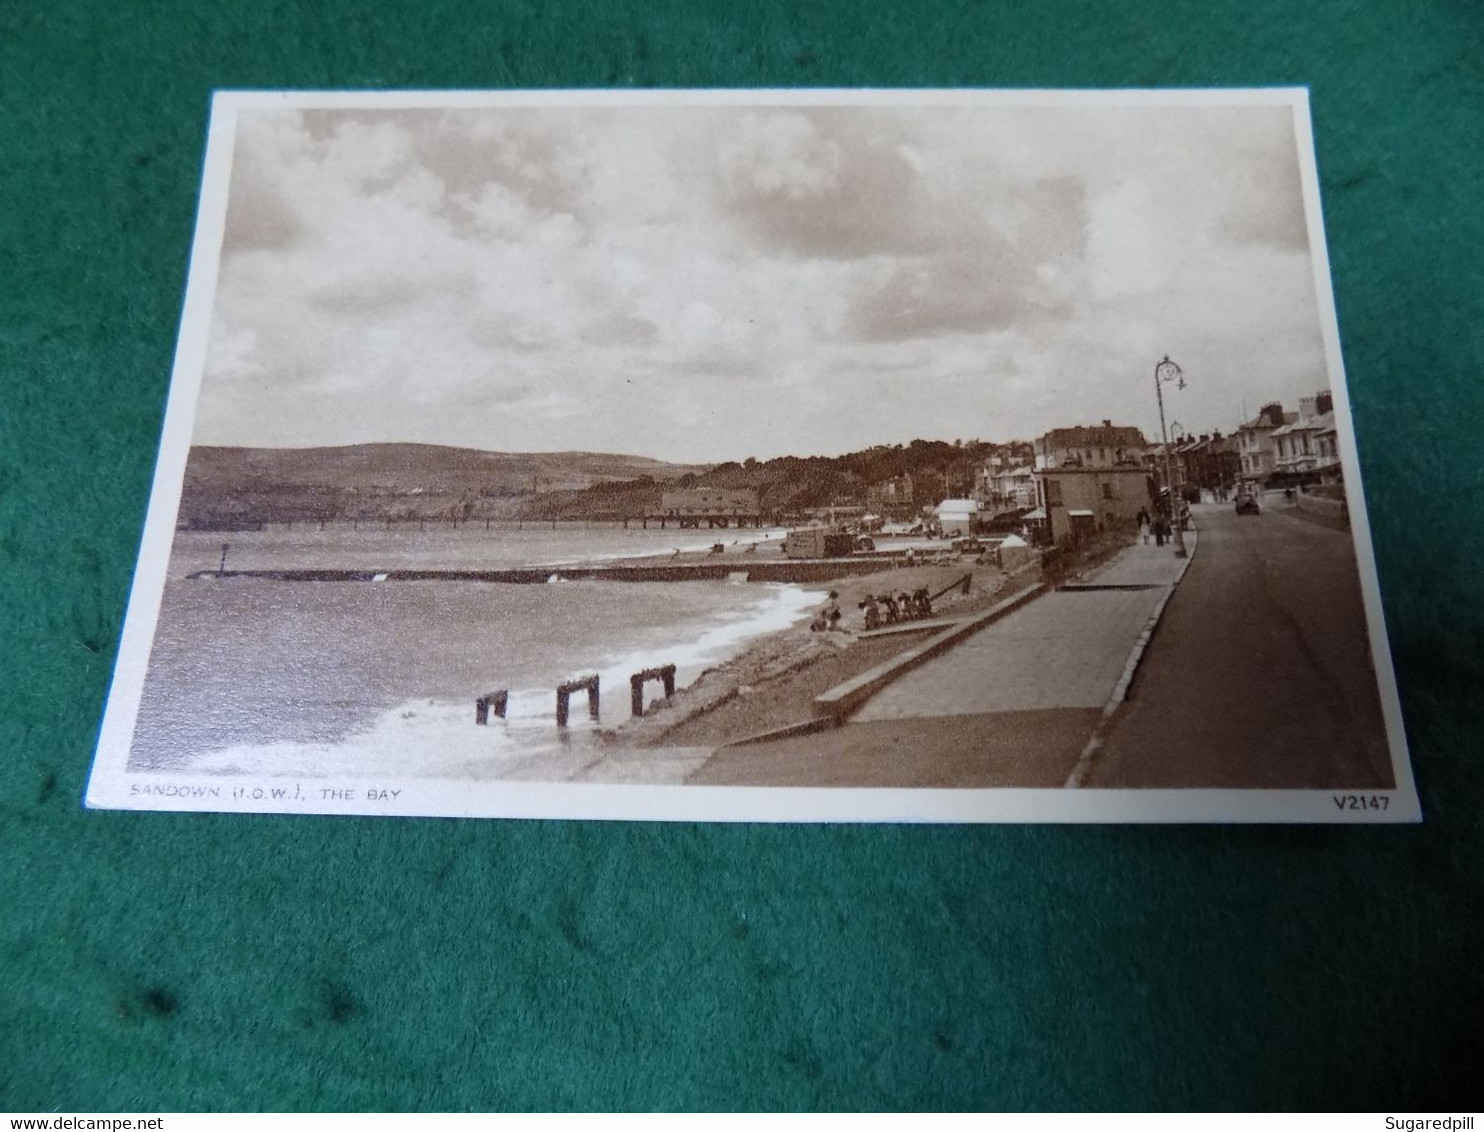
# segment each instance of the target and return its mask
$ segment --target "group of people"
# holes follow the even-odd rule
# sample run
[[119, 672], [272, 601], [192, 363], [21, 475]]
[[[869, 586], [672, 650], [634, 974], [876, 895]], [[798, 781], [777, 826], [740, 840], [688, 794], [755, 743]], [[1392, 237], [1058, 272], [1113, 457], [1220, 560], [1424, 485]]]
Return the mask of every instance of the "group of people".
[[[904, 591], [899, 594], [868, 595], [858, 604], [864, 615], [864, 627], [866, 631], [911, 620], [928, 618], [932, 616], [932, 606], [927, 587], [922, 587], [910, 593]], [[828, 603], [817, 612], [809, 628], [817, 632], [840, 630], [842, 617], [837, 591], [830, 591]]]
[[868, 595], [858, 606], [864, 611], [864, 627], [866, 631], [910, 620], [928, 618], [932, 616], [931, 600], [926, 587], [922, 587], [911, 593], [903, 592], [895, 596], [889, 593], [882, 595]]
[[1162, 511], [1152, 517], [1146, 509], [1141, 508], [1136, 517], [1142, 543], [1147, 545], [1152, 535], [1156, 545], [1162, 547], [1173, 535], [1173, 528], [1167, 516]]

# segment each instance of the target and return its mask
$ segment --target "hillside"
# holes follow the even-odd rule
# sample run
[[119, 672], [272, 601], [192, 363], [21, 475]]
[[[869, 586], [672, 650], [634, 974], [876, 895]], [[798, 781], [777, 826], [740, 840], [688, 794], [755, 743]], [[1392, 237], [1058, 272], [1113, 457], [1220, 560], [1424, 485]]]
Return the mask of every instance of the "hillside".
[[352, 521], [381, 522], [430, 521], [453, 522], [505, 519], [627, 520], [658, 511], [665, 487], [745, 488], [756, 492], [761, 512], [777, 522], [833, 506], [867, 505], [872, 488], [899, 477], [911, 477], [913, 497], [907, 510], [971, 492], [977, 474], [991, 457], [1018, 462], [1030, 459], [1030, 445], [913, 440], [909, 445], [881, 445], [836, 457], [782, 457], [706, 467], [672, 464], [642, 457], [595, 453], [504, 453], [415, 444], [377, 444], [311, 449], [192, 448], [187, 467], [179, 524], [196, 529], [250, 529], [267, 523]]
[[704, 466], [679, 465], [637, 456], [588, 452], [508, 453], [409, 443], [383, 443], [324, 448], [282, 449], [198, 446], [191, 449], [186, 469], [179, 523], [193, 528], [236, 529], [272, 522], [344, 519], [388, 520], [501, 518], [515, 515], [532, 498], [550, 493], [578, 492], [611, 482], [662, 483], [707, 471]]
[[213, 491], [289, 485], [394, 493], [486, 491], [496, 494], [529, 492], [539, 479], [539, 490], [577, 490], [603, 482], [648, 476], [660, 481], [707, 470], [703, 467], [671, 464], [643, 457], [586, 452], [504, 453], [425, 444], [381, 443], [327, 448], [283, 449], [193, 446], [185, 474], [185, 491]]
[[761, 512], [779, 521], [833, 506], [868, 505], [870, 488], [902, 476], [912, 478], [914, 507], [972, 493], [977, 475], [994, 455], [1010, 462], [1028, 462], [1031, 458], [1030, 444], [1020, 441], [1003, 444], [914, 440], [908, 445], [881, 445], [836, 457], [781, 457], [764, 461], [729, 462], [681, 476], [663, 485], [648, 477], [601, 483], [586, 489], [543, 494], [534, 504], [541, 517], [573, 519], [620, 515], [633, 517], [659, 509], [662, 487], [748, 489], [756, 492]]

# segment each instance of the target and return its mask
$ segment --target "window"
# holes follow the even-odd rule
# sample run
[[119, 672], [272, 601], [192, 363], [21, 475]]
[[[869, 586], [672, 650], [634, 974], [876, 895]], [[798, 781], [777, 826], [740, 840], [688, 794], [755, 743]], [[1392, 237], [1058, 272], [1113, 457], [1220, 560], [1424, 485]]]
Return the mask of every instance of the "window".
[[1114, 484], [1105, 482], [1101, 484], [1102, 496], [1104, 500], [1110, 500], [1115, 499]]
[[1063, 501], [1062, 497], [1061, 484], [1059, 480], [1049, 479], [1045, 481], [1045, 490], [1047, 506], [1061, 506]]

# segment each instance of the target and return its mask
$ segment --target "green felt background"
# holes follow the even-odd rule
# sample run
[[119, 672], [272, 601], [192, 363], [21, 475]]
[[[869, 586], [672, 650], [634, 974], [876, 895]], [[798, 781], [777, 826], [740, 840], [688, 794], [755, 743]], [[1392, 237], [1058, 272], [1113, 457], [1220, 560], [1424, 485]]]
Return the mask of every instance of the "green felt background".
[[[1481, 981], [1480, 555], [1484, 257], [1484, 7], [1475, 0], [1159, 0], [1147, 3], [616, 2], [144, 3], [0, 0], [0, 590], [4, 596], [0, 736], [0, 1109], [123, 1110], [290, 1108], [1155, 1106], [1477, 1107], [1484, 991]], [[186, 274], [209, 94], [214, 87], [387, 88], [606, 86], [1184, 86], [1310, 84], [1338, 305], [1387, 612], [1427, 824], [1400, 828], [840, 828], [146, 815], [80, 809], [144, 513]]]

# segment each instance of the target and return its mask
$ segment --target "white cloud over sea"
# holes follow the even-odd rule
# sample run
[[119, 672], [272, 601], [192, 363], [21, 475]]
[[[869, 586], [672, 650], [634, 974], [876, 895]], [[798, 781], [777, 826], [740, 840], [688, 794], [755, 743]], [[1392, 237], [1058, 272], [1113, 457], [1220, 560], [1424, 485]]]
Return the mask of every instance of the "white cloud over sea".
[[1295, 400], [1327, 384], [1291, 113], [1287, 108], [611, 107], [243, 112], [238, 125], [221, 270], [195, 438], [198, 443], [294, 446], [402, 439], [509, 451], [601, 450], [696, 462], [842, 451], [921, 437], [1006, 439], [1106, 417], [1156, 430], [1151, 370], [1165, 352], [1183, 364], [1191, 383], [1171, 401], [1170, 415], [1193, 431], [1231, 428], [1266, 399]]

